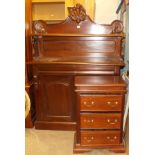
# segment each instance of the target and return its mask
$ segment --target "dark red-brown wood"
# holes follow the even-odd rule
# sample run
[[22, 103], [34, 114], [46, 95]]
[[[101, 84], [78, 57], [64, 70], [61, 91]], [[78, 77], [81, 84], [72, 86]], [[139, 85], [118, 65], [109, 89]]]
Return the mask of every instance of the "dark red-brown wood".
[[121, 114], [119, 113], [107, 113], [109, 114], [105, 113], [81, 113], [80, 116], [80, 123], [81, 129], [120, 129], [121, 127]]
[[[34, 21], [33, 24], [32, 41], [33, 49], [31, 59], [27, 61], [27, 65], [32, 69], [34, 92], [36, 111], [36, 117], [35, 128], [40, 129], [65, 130], [76, 130], [75, 142], [74, 147], [74, 152], [82, 152], [89, 151], [94, 148], [106, 148], [118, 152], [124, 152], [124, 147], [122, 133], [124, 99], [124, 95], [126, 91], [126, 85], [123, 80], [119, 77], [120, 73], [120, 69], [124, 66], [122, 45], [125, 36], [123, 32], [123, 23], [117, 20], [112, 22], [111, 24], [103, 25], [96, 24], [87, 16], [84, 8], [78, 4], [73, 8], [69, 8], [69, 17], [61, 23], [54, 24], [44, 21]], [[88, 142], [93, 134], [95, 141]]]
[[[77, 103], [77, 124], [75, 142], [74, 147], [74, 151], [76, 153], [89, 151], [94, 148], [103, 148], [112, 150], [116, 152], [124, 152], [125, 150], [123, 140], [123, 131], [122, 131], [124, 107], [124, 98], [126, 90], [126, 85], [120, 76], [75, 76], [75, 88]], [[114, 136], [110, 136], [109, 133], [113, 135]]]

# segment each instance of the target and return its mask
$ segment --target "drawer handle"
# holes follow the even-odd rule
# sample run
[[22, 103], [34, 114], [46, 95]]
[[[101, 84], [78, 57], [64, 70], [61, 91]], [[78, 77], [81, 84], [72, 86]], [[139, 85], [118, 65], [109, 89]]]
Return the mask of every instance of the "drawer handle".
[[113, 122], [112, 123], [110, 119], [107, 119], [107, 122], [110, 124], [115, 124], [119, 121], [117, 119], [113, 120], [115, 121]]
[[92, 118], [92, 120], [88, 120], [84, 119], [84, 122], [91, 123], [95, 122], [94, 121]]
[[118, 101], [115, 101], [113, 105], [112, 102], [108, 101], [107, 104], [113, 106], [118, 105]]
[[111, 137], [107, 136], [106, 138], [109, 140], [113, 140], [112, 141], [117, 139], [117, 136]]
[[92, 106], [96, 103], [93, 101], [90, 103], [85, 102], [87, 101], [82, 102], [84, 103], [84, 105], [88, 106]]
[[92, 136], [90, 137], [84, 137], [85, 141], [86, 139], [88, 143], [92, 141], [93, 139], [94, 141], [94, 137]]

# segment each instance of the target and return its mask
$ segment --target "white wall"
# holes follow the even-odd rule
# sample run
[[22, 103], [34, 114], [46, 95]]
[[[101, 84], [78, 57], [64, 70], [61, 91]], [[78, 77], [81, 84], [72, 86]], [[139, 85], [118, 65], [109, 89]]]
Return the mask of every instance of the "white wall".
[[95, 12], [95, 22], [101, 24], [110, 24], [113, 20], [118, 19], [118, 15], [116, 14], [116, 10], [118, 6], [119, 0], [95, 0], [96, 5]]

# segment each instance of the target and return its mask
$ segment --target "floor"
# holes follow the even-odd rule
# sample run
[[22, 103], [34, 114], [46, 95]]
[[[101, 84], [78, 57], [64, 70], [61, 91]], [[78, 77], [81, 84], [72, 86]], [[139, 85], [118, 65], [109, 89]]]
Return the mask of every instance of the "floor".
[[[73, 155], [73, 140], [74, 132], [70, 131], [58, 131], [44, 130], [26, 129], [25, 134], [25, 150], [26, 154], [24, 155]], [[109, 152], [110, 151], [103, 150], [97, 151], [99, 150], [94, 150], [93, 152], [81, 154], [76, 154], [79, 155], [127, 155], [127, 153], [119, 154], [118, 152], [117, 154]]]

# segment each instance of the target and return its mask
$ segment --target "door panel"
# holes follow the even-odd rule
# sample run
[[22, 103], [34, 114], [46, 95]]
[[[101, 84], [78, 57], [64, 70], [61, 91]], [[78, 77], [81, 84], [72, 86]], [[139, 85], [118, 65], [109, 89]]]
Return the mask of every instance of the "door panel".
[[71, 76], [60, 76], [46, 75], [42, 75], [40, 76], [39, 77], [39, 86], [40, 96], [38, 96], [40, 100], [40, 108], [41, 120], [52, 121], [58, 121], [63, 122], [74, 121], [74, 115], [73, 117], [74, 111], [74, 98], [73, 81], [73, 77]]

